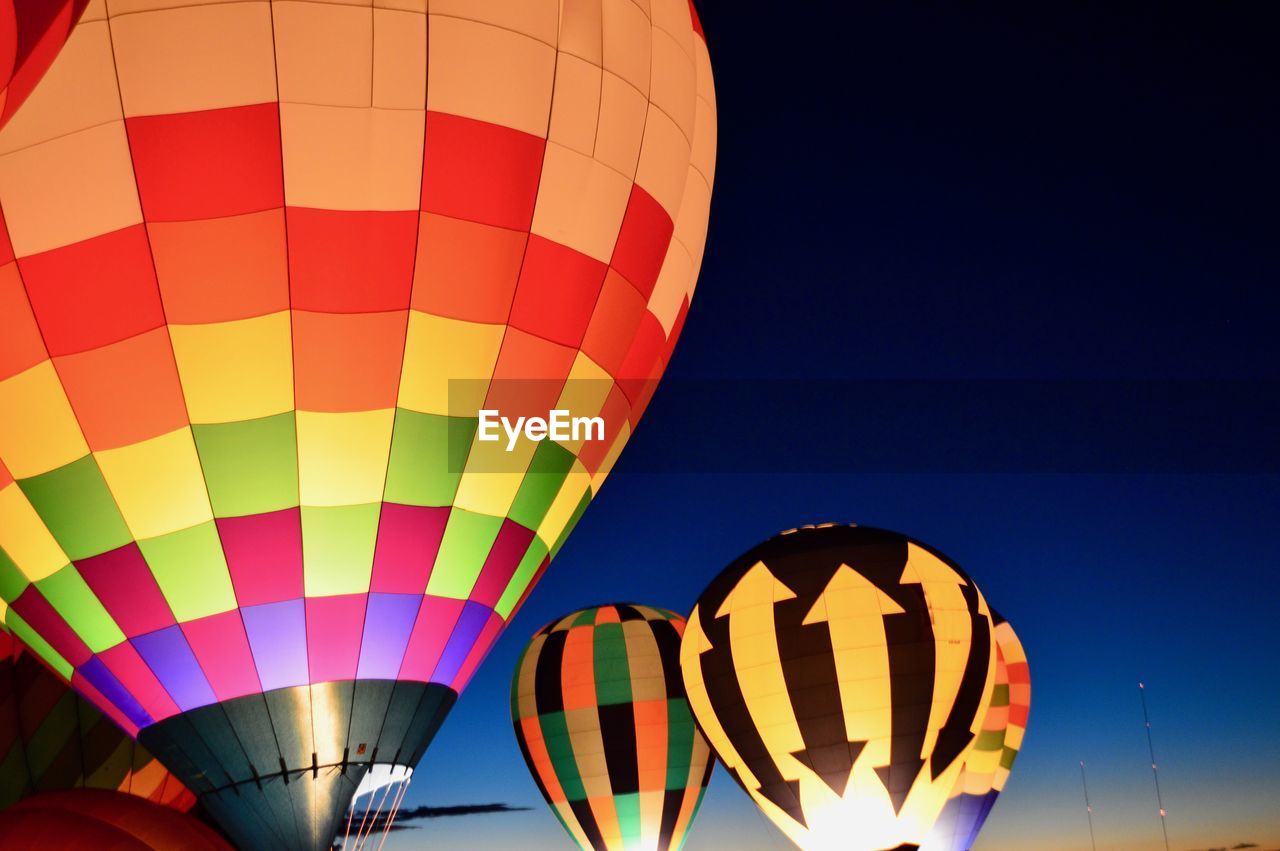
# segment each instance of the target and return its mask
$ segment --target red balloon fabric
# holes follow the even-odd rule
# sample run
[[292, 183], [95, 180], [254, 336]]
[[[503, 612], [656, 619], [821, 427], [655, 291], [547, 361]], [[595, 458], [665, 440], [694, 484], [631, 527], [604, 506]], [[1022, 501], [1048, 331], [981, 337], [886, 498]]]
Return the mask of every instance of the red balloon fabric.
[[0, 85], [0, 127], [4, 126], [34, 88], [53, 62], [88, 4], [88, 0], [0, 0]]
[[33, 849], [52, 851], [91, 849], [98, 851], [231, 851], [232, 846], [210, 827], [193, 817], [123, 793], [91, 789], [76, 789], [38, 795], [24, 800], [0, 814], [0, 847], [14, 851]]

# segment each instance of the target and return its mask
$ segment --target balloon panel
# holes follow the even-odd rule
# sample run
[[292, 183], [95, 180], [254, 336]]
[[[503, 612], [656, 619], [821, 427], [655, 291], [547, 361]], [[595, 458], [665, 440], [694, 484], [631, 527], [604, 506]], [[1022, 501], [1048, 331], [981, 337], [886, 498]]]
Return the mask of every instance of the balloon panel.
[[7, 847], [73, 851], [86, 848], [106, 848], [133, 851], [231, 851], [231, 846], [212, 829], [191, 815], [160, 806], [134, 796], [98, 789], [75, 789], [46, 793], [27, 798], [0, 814], [0, 835]]
[[[354, 680], [410, 680], [460, 690], [598, 489], [652, 394], [678, 335], [701, 260], [714, 156], [714, 111], [709, 64], [685, 0], [655, 1], [651, 19], [625, 4], [506, 4], [442, 3], [419, 11], [304, 2], [173, 3], [94, 7], [21, 115], [0, 136], [0, 201], [6, 225], [0, 260], [0, 591], [11, 627], [130, 732], [201, 707], [263, 692]], [[605, 440], [522, 443], [514, 453], [474, 439], [482, 406], [517, 415], [558, 406], [607, 420]]]
[[83, 787], [124, 792], [185, 812], [195, 804], [195, 797], [146, 750], [72, 690], [10, 635], [0, 630], [0, 809], [32, 794]]
[[89, 0], [0, 0], [0, 128], [4, 125], [28, 97], [55, 57], [88, 4]]
[[678, 649], [685, 622], [677, 614], [653, 607], [618, 604], [581, 610], [551, 624], [536, 634], [518, 664], [512, 685], [512, 717], [518, 742], [541, 792], [572, 839], [583, 849], [643, 849], [662, 851], [681, 848], [715, 764], [690, 712], [679, 673]]
[[958, 566], [937, 552], [896, 533], [867, 528], [829, 525], [786, 532], [744, 554], [711, 583], [694, 608], [681, 647], [681, 666], [694, 714], [716, 753], [770, 819], [803, 849], [894, 849], [919, 845], [941, 810], [978, 732], [993, 690], [995, 658], [989, 609], [977, 587]]

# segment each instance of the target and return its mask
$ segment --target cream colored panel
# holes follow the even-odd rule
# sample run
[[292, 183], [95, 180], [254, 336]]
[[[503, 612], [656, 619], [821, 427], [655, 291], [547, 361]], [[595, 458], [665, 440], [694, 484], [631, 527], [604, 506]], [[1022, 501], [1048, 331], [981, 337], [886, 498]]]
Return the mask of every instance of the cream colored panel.
[[679, 211], [686, 181], [690, 154], [689, 144], [679, 129], [663, 111], [651, 106], [647, 116], [636, 182], [653, 196], [672, 216]]
[[631, 182], [615, 171], [591, 158], [550, 142], [547, 146], [531, 231], [550, 240], [575, 249], [604, 263], [609, 263], [630, 193]]
[[0, 157], [0, 198], [14, 251], [19, 258], [118, 230], [142, 221], [124, 123], [118, 120]]
[[647, 308], [661, 324], [665, 333], [669, 335], [684, 298], [691, 293], [695, 268], [688, 249], [674, 238], [670, 244]]
[[627, 82], [606, 70], [602, 75], [601, 104], [595, 151], [596, 158], [626, 175], [635, 175], [644, 133], [645, 117], [649, 106], [645, 97]]
[[[133, 13], [187, 7], [198, 5], [209, 5], [256, 2], [264, 6], [268, 5], [269, 0], [109, 0], [109, 15], [114, 18]], [[106, 0], [94, 0], [93, 4], [86, 10], [86, 20], [95, 7], [106, 9]]]
[[243, 3], [206, 5], [112, 17], [111, 28], [124, 108], [126, 116], [177, 113], [276, 101], [272, 22], [269, 7], [263, 3]]
[[317, 3], [312, 0], [278, 0], [272, 5], [280, 101], [285, 102], [347, 106], [371, 106], [373, 63], [373, 14], [371, 8]]
[[680, 209], [674, 223], [674, 237], [690, 249], [695, 273], [701, 262], [703, 250], [707, 236], [708, 218], [711, 196], [711, 189], [703, 175], [695, 167], [690, 166]]
[[643, 11], [630, 0], [603, 0], [603, 52], [604, 68], [617, 74], [647, 95], [649, 89], [650, 67], [650, 49], [652, 38], [652, 28]]
[[428, 8], [428, 0], [374, 0], [373, 4], [375, 8], [413, 12], [422, 15], [426, 15]]
[[432, 15], [429, 25], [428, 109], [490, 122], [542, 137], [547, 133], [556, 53], [553, 48], [535, 39], [495, 27], [454, 18]]
[[559, 13], [558, 0], [470, 0], [430, 0], [430, 11], [432, 15], [443, 15], [485, 23], [527, 35], [552, 46], [556, 46], [557, 28]]
[[56, 60], [29, 98], [15, 114], [0, 134], [0, 155], [79, 130], [118, 120], [122, 117], [108, 27], [105, 21], [78, 24]]
[[601, 69], [573, 55], [561, 53], [556, 71], [549, 140], [590, 156], [594, 151], [601, 96]]
[[688, 139], [692, 139], [694, 132], [696, 89], [696, 74], [693, 59], [681, 50], [668, 34], [655, 28], [652, 49], [653, 62], [652, 66], [650, 99], [674, 121]]
[[415, 12], [376, 9], [374, 13], [373, 68], [373, 103], [376, 107], [406, 109], [424, 109], [426, 101], [427, 44], [427, 15]]
[[602, 42], [602, 10], [600, 0], [562, 0], [558, 50], [571, 53], [597, 66], [603, 66]]
[[692, 55], [693, 41], [701, 41], [693, 29], [688, 0], [651, 0], [650, 7], [651, 17], [654, 28], [662, 31], [675, 39], [677, 47], [686, 55]]
[[420, 111], [368, 109], [282, 104], [281, 111], [286, 204], [334, 210], [409, 210], [419, 207], [425, 112]]

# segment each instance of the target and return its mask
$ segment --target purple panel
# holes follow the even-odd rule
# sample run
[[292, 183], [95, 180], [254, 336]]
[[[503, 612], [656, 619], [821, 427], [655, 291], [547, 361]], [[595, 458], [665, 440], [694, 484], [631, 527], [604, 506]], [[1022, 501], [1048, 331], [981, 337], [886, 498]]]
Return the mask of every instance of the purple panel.
[[76, 670], [81, 675], [135, 724], [140, 728], [153, 724], [153, 719], [128, 692], [98, 657], [94, 656]]
[[179, 707], [185, 711], [216, 702], [216, 698], [181, 629], [177, 625], [133, 638], [129, 640]]
[[369, 593], [357, 678], [396, 680], [423, 597], [418, 594], [401, 594]]
[[304, 601], [300, 598], [276, 603], [245, 607], [241, 611], [263, 691], [309, 683], [308, 671]]
[[447, 685], [451, 685], [468, 656], [485, 625], [491, 612], [488, 607], [468, 601], [464, 606], [457, 623], [442, 654], [439, 662], [431, 677], [431, 681]]

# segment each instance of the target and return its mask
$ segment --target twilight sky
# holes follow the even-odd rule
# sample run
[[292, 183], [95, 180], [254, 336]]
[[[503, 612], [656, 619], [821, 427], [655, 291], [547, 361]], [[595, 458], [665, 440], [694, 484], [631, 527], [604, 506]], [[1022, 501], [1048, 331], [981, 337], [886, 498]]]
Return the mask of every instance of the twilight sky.
[[[519, 649], [544, 622], [586, 604], [628, 600], [688, 611], [705, 584], [736, 555], [779, 530], [806, 522], [851, 521], [900, 530], [942, 549], [963, 565], [1024, 638], [1034, 694], [1027, 742], [978, 851], [1084, 851], [1090, 847], [1077, 763], [1087, 761], [1099, 850], [1152, 851], [1162, 848], [1136, 684], [1146, 681], [1173, 848], [1188, 851], [1248, 843], [1280, 848], [1280, 699], [1275, 518], [1280, 515], [1280, 334], [1276, 334], [1280, 115], [1279, 13], [1264, 3], [1139, 4], [1003, 5], [998, 10], [915, 2], [778, 4], [700, 0], [717, 81], [721, 141], [707, 257], [688, 323], [665, 382], [613, 476], [460, 701], [421, 765], [405, 805], [507, 802], [532, 811], [431, 820], [394, 836], [387, 848], [560, 849], [568, 842], [529, 778], [511, 733], [506, 693]], [[715, 775], [687, 851], [790, 847], [724, 773]]]

